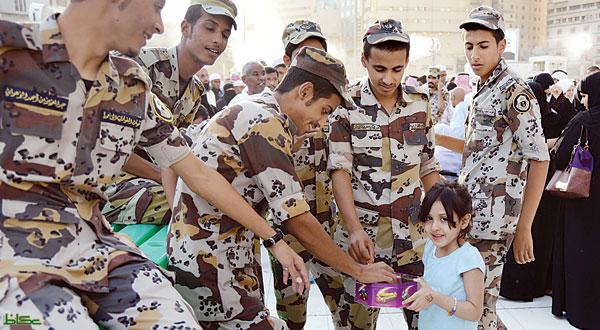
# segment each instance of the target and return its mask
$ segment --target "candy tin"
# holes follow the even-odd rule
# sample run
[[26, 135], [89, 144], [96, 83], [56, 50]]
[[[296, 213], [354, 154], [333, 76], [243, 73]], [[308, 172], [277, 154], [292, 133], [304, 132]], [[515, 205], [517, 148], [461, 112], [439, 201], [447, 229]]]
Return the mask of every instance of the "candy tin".
[[355, 298], [355, 302], [371, 307], [379, 307], [402, 308], [404, 307], [403, 301], [407, 299], [417, 291], [418, 287], [417, 283], [413, 281], [416, 277], [406, 274], [397, 274], [396, 281], [395, 283], [380, 283], [364, 284], [356, 281]]

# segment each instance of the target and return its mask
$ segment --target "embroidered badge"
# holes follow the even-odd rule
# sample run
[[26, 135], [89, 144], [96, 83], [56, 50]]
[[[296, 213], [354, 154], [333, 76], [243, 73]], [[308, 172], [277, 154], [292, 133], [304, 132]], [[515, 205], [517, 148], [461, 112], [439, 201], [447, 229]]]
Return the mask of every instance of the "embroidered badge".
[[418, 130], [421, 129], [425, 129], [425, 124], [423, 123], [409, 123], [409, 130], [412, 131]]
[[44, 93], [37, 92], [32, 90], [28, 90], [16, 87], [6, 86], [4, 90], [4, 99], [5, 101], [40, 109], [64, 112], [67, 110], [68, 103], [68, 99], [54, 95], [51, 95]]
[[151, 106], [155, 115], [162, 120], [168, 123], [172, 123], [174, 121], [174, 117], [172, 113], [164, 103], [154, 96], [152, 96]]
[[352, 124], [352, 130], [355, 131], [380, 131], [380, 126], [376, 124], [361, 123], [359, 124]]
[[513, 102], [513, 104], [514, 108], [518, 111], [522, 113], [528, 112], [530, 110], [531, 106], [531, 102], [529, 98], [526, 94], [522, 93], [516, 96]]
[[137, 129], [141, 128], [142, 119], [128, 114], [116, 112], [108, 110], [102, 109], [102, 121], [111, 123], [132, 128]]

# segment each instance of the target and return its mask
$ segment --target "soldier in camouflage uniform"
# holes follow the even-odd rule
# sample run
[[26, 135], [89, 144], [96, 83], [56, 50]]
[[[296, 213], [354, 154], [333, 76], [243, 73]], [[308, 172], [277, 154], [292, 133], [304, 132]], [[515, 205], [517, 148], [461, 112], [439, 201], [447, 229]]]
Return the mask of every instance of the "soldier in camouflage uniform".
[[97, 322], [108, 329], [200, 329], [191, 308], [172, 286], [171, 279], [125, 238], [114, 234], [100, 211], [100, 204], [106, 197], [104, 193], [136, 146], [142, 146], [161, 168], [170, 167], [199, 194], [204, 196], [234, 219], [250, 219], [264, 221], [232, 188], [225, 179], [193, 156], [179, 132], [169, 122], [174, 118], [167, 107], [150, 93], [151, 82], [138, 64], [129, 59], [109, 54], [112, 49], [134, 56], [151, 35], [163, 31], [160, 14], [164, 0], [126, 1], [84, 0], [71, 2], [63, 14], [52, 16], [41, 24], [26, 26], [0, 20], [0, 188], [0, 315], [26, 315], [45, 329], [95, 329]]
[[[225, 50], [232, 26], [236, 28], [235, 18], [237, 13], [236, 5], [229, 0], [194, 0], [186, 13], [182, 26], [182, 40], [178, 45], [170, 48], [144, 48], [134, 60], [139, 63], [152, 80], [152, 91], [172, 112], [174, 117], [172, 123], [175, 127], [184, 128], [188, 126], [194, 121], [196, 112], [201, 107], [201, 97], [205, 89], [195, 74], [204, 66], [213, 64], [221, 53]], [[123, 224], [143, 223], [166, 224], [171, 220], [171, 213], [163, 187], [157, 166], [149, 162], [150, 158], [143, 150], [137, 148], [133, 157], [126, 163], [125, 171], [120, 174], [115, 183], [106, 192], [110, 201], [103, 207], [103, 213], [109, 222]], [[213, 32], [208, 30], [208, 26], [219, 31]], [[142, 171], [136, 170], [135, 166], [144, 167]]]
[[[336, 207], [341, 225], [337, 227], [335, 241], [357, 259], [364, 262], [383, 261], [393, 266], [396, 272], [422, 276], [423, 266], [421, 260], [425, 239], [423, 227], [417, 219], [424, 188], [428, 189], [439, 180], [439, 164], [433, 156], [433, 133], [429, 103], [426, 95], [420, 93], [414, 88], [401, 85], [402, 76], [408, 60], [410, 39], [399, 21], [389, 19], [378, 21], [369, 28], [364, 37], [363, 65], [370, 76], [349, 89], [357, 109], [338, 108], [330, 118], [330, 150], [328, 167], [333, 183]], [[338, 314], [343, 316], [339, 328], [358, 329], [375, 329], [379, 309], [369, 308], [354, 302], [355, 280], [344, 275], [345, 297]], [[416, 328], [417, 320], [415, 313], [405, 309], [404, 314], [411, 329]]]
[[440, 67], [429, 67], [427, 77], [428, 91], [429, 99], [432, 115], [432, 120], [434, 125], [441, 121], [442, 116], [448, 104], [449, 100], [449, 93], [448, 91], [440, 79]]
[[[324, 230], [332, 237], [335, 226], [331, 211], [331, 203], [332, 199], [331, 182], [326, 169], [328, 152], [327, 137], [330, 128], [326, 124], [322, 129], [312, 132], [312, 136], [305, 139], [293, 155], [295, 169], [302, 183], [304, 195], [310, 207], [310, 211], [321, 224]], [[274, 283], [277, 311], [279, 317], [285, 320], [290, 329], [303, 329], [306, 322], [308, 295], [300, 295], [295, 293], [287, 283], [282, 282], [283, 270], [277, 260], [271, 257], [271, 263], [274, 279]], [[333, 314], [336, 310], [336, 305], [331, 302], [338, 301], [342, 296], [344, 292], [342, 285], [329, 285], [336, 282], [331, 280], [331, 276], [337, 276], [337, 272], [315, 258], [291, 235], [285, 235], [284, 239], [305, 261]], [[326, 50], [326, 40], [318, 24], [307, 20], [300, 20], [288, 24], [284, 30], [282, 37], [285, 51], [284, 59], [293, 59], [298, 52], [303, 46], [310, 45], [315, 48]]]
[[[302, 135], [312, 128], [322, 128], [330, 112], [342, 102], [347, 106], [352, 105], [347, 93], [346, 78], [343, 64], [323, 51], [305, 46], [296, 57], [286, 76], [274, 93], [266, 92], [254, 100], [242, 102], [227, 108], [211, 119], [194, 141], [193, 153], [224, 175], [248, 202], [260, 209], [269, 208], [276, 226], [294, 235], [307, 250], [337, 269], [367, 282], [391, 281], [394, 276], [390, 267], [384, 264], [360, 265], [336, 246], [311, 213], [292, 159], [293, 135]], [[270, 316], [263, 302], [259, 279], [260, 269], [253, 252], [253, 242], [259, 237], [268, 242], [282, 242], [283, 232], [271, 237], [269, 233], [232, 220], [206, 201], [194, 195], [186, 185], [179, 184], [177, 189], [175, 215], [170, 227], [168, 243], [169, 269], [175, 271], [177, 280], [176, 288], [192, 306], [202, 325], [209, 329], [288, 329], [282, 320]], [[271, 246], [271, 252], [277, 256], [277, 243]], [[288, 267], [283, 266], [285, 280]]]
[[506, 256], [513, 238], [515, 259], [519, 264], [533, 261], [533, 244], [531, 234], [531, 227], [543, 189], [547, 172], [549, 155], [542, 130], [539, 106], [534, 95], [525, 82], [509, 69], [502, 57], [506, 44], [504, 37], [505, 25], [501, 14], [491, 7], [481, 6], [471, 11], [468, 18], [462, 25], [466, 57], [474, 72], [479, 77], [467, 121], [465, 140], [452, 143], [452, 139], [443, 136], [439, 144], [463, 153], [463, 168], [459, 177], [459, 183], [464, 184], [472, 195], [474, 206], [473, 228], [470, 233], [471, 243], [478, 248], [486, 263], [486, 270], [483, 314], [478, 329], [506, 329], [496, 313], [496, 302], [499, 295], [502, 271]]

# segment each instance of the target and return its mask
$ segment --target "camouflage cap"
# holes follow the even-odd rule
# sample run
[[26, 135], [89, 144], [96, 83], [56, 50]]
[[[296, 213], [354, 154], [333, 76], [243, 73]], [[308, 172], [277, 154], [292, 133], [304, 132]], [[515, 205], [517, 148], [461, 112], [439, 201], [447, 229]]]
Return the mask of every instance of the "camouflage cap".
[[348, 82], [344, 65], [341, 61], [333, 57], [323, 50], [311, 47], [302, 47], [302, 48], [292, 62], [291, 67], [296, 67], [323, 78], [330, 82], [333, 87], [337, 90], [342, 98], [342, 106], [350, 109], [354, 108], [354, 104], [348, 90]]
[[390, 18], [389, 19], [381, 20], [377, 21], [367, 29], [367, 31], [363, 37], [363, 42], [365, 41], [372, 45], [392, 40], [406, 43], [410, 43], [410, 38], [407, 32], [403, 28], [401, 22]]
[[234, 29], [237, 29], [237, 25], [235, 21], [237, 14], [237, 8], [232, 0], [191, 0], [190, 6], [198, 4], [202, 6], [205, 11], [210, 14], [215, 15], [227, 16], [233, 20], [233, 25]]
[[493, 8], [488, 6], [480, 6], [470, 11], [466, 21], [458, 27], [462, 29], [465, 25], [470, 24], [477, 24], [489, 29], [493, 30], [497, 30], [499, 29], [504, 32], [506, 31], [505, 27], [505, 23], [502, 14]]
[[432, 76], [436, 78], [438, 78], [440, 74], [440, 68], [436, 66], [433, 66], [428, 68], [428, 72], [427, 74], [428, 76]]
[[310, 37], [315, 37], [326, 41], [325, 37], [321, 31], [321, 27], [316, 23], [311, 21], [305, 20], [298, 20], [294, 22], [289, 24], [285, 28], [282, 36], [282, 40], [284, 45], [284, 49], [286, 49], [290, 43], [295, 45], [299, 44]]

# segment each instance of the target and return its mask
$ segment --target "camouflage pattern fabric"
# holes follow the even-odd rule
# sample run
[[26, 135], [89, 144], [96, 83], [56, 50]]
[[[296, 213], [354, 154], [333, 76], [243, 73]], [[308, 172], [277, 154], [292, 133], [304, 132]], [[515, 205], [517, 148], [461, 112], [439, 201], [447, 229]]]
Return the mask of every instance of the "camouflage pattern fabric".
[[[423, 194], [423, 188], [420, 178], [441, 169], [433, 156], [433, 134], [430, 111], [427, 96], [416, 92], [414, 88], [407, 87], [403, 89], [393, 111], [389, 115], [380, 105], [370, 88], [369, 82], [366, 78], [349, 90], [358, 109], [350, 110], [339, 107], [330, 118], [331, 133], [328, 170], [344, 170], [350, 174], [356, 212], [364, 229], [374, 243], [376, 261], [383, 261], [389, 264], [398, 272], [421, 275], [423, 267], [420, 257], [423, 251], [425, 240], [424, 228], [417, 219]], [[344, 276], [346, 310], [341, 314], [348, 317], [349, 326], [364, 329], [375, 329], [377, 312], [354, 302], [354, 279]], [[338, 226], [335, 235], [336, 242], [347, 252], [349, 246], [349, 236], [343, 226]]]
[[[199, 321], [206, 327], [224, 329], [248, 328], [253, 324], [261, 324], [261, 328], [287, 328], [282, 320], [270, 316], [263, 302], [259, 276], [260, 268], [255, 258], [254, 244], [256, 237], [253, 233], [197, 196], [184, 184], [179, 183], [176, 195], [176, 206], [168, 238], [169, 269], [175, 272], [177, 281], [176, 288], [192, 306]], [[287, 116], [281, 113], [277, 101], [268, 91], [255, 100], [243, 102], [227, 108], [211, 119], [194, 143], [193, 154], [221, 173], [250, 205], [257, 209], [266, 203], [273, 217], [274, 223], [280, 226], [286, 220], [309, 211], [309, 204], [305, 201], [300, 180], [295, 171], [292, 159], [292, 143], [296, 128]], [[270, 157], [256, 157], [260, 154]]]
[[[152, 92], [173, 112], [172, 122], [175, 127], [184, 128], [191, 124], [199, 107], [204, 88], [198, 78], [194, 74], [180, 96], [180, 88], [179, 67], [176, 47], [170, 48], [144, 48], [134, 60], [138, 62], [152, 80]], [[109, 201], [103, 208], [103, 213], [110, 223], [127, 224], [143, 223], [148, 224], [168, 224], [171, 218], [171, 212], [162, 185], [150, 179], [140, 178], [122, 171], [114, 184], [106, 191]], [[137, 149], [136, 153], [148, 159], [143, 150]]]
[[[333, 199], [331, 181], [327, 172], [327, 159], [328, 149], [327, 138], [329, 131], [328, 124], [322, 132], [313, 138], [306, 139], [298, 151], [294, 153], [293, 158], [296, 171], [303, 184], [305, 197], [312, 213], [332, 239], [336, 226], [331, 209], [331, 204]], [[283, 282], [282, 268], [278, 261], [271, 256], [270, 260], [273, 274], [277, 311], [279, 317], [286, 321], [289, 329], [303, 329], [306, 322], [307, 296], [296, 294], [288, 284]], [[327, 277], [317, 281], [318, 275], [322, 273], [337, 274], [331, 268], [321, 263], [316, 259], [291, 235], [285, 235], [284, 239], [293, 250], [301, 256], [304, 260], [324, 295], [331, 291], [328, 285], [324, 285], [327, 281]], [[326, 297], [326, 302], [331, 301], [335, 297]], [[315, 267], [321, 268], [317, 273]]]
[[[457, 182], [465, 185], [472, 196], [474, 210], [473, 227], [469, 235], [475, 239], [501, 242], [514, 235], [521, 210], [529, 160], [549, 161], [548, 149], [542, 131], [540, 110], [536, 99], [526, 83], [510, 70], [502, 59], [489, 78], [485, 81], [479, 81], [471, 106], [467, 121], [465, 151], [463, 158], [463, 168]], [[484, 248], [477, 246], [482, 253], [489, 272], [486, 276], [485, 303], [485, 311], [479, 326], [483, 329], [496, 329], [502, 322], [495, 322], [495, 305], [500, 287], [502, 267], [505, 260], [503, 256], [492, 263], [486, 257]], [[489, 277], [498, 283], [489, 283]]]
[[478, 330], [495, 329], [507, 329], [496, 312], [496, 304], [499, 296], [502, 272], [506, 261], [506, 257], [513, 240], [513, 236], [509, 236], [504, 239], [498, 240], [472, 240], [469, 242], [479, 250], [486, 264], [486, 269], [484, 283], [484, 290], [483, 313], [478, 325]]
[[[441, 121], [442, 113], [438, 109], [441, 100], [440, 100], [437, 89], [433, 92], [429, 92], [429, 98], [430, 106], [432, 114], [432, 120], [434, 125]], [[444, 87], [442, 91], [442, 99], [446, 106], [449, 104], [449, 93], [445, 87]]]
[[[85, 319], [82, 303], [95, 319], [114, 328], [145, 328], [149, 325], [172, 326], [180, 324], [189, 328], [199, 328], [186, 304], [172, 287], [167, 277], [149, 264], [134, 245], [113, 234], [99, 207], [106, 190], [137, 145], [144, 147], [160, 167], [167, 167], [189, 154], [189, 149], [177, 130], [159, 117], [168, 117], [171, 113], [149, 93], [149, 79], [134, 61], [110, 55], [101, 65], [97, 77], [88, 91], [70, 61], [56, 20], [59, 15], [54, 15], [44, 22], [29, 27], [0, 20], [0, 151], [0, 211], [0, 310], [39, 315], [53, 327], [60, 328], [77, 320], [68, 312], [58, 316], [46, 302], [71, 304], [73, 311]], [[27, 307], [14, 311], [14, 298], [30, 297]], [[135, 298], [114, 307], [119, 295]], [[164, 306], [160, 311], [145, 309], [147, 304]], [[150, 288], [161, 291], [164, 296], [148, 295]], [[93, 305], [94, 298], [106, 304], [107, 309]], [[122, 288], [117, 294], [111, 288]]]
[[528, 160], [549, 161], [548, 149], [543, 135], [539, 105], [535, 97], [525, 82], [509, 70], [503, 59], [495, 69], [487, 81], [478, 83], [478, 88], [471, 105], [466, 132], [465, 152], [463, 156], [463, 168], [458, 181], [467, 187], [473, 199], [474, 209], [473, 228], [470, 234], [474, 239], [498, 240], [514, 235], [521, 210], [524, 189], [527, 178]]

